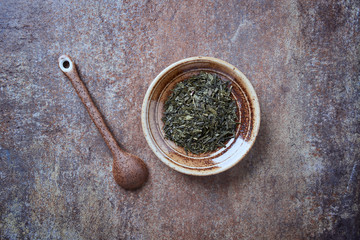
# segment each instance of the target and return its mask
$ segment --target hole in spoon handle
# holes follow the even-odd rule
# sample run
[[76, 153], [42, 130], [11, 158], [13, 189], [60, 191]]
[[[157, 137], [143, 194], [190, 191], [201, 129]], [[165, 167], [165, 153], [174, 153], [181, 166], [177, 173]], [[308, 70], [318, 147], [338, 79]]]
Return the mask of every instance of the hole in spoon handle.
[[65, 73], [71, 72], [74, 66], [73, 62], [72, 61], [68, 56], [64, 55], [63, 55], [59, 57], [59, 66], [61, 70]]

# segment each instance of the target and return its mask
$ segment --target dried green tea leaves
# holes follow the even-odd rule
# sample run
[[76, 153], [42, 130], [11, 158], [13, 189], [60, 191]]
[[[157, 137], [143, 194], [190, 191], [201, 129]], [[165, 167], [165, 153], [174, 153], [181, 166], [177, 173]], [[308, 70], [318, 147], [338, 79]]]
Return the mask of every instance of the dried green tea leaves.
[[237, 123], [237, 108], [235, 100], [231, 98], [231, 88], [230, 84], [223, 81], [215, 74], [205, 73], [201, 73], [185, 80], [177, 84], [165, 103], [163, 120], [164, 124], [165, 137], [174, 142], [179, 146], [184, 148], [186, 152], [190, 152], [196, 154], [204, 153], [213, 151], [222, 146], [230, 139], [234, 137]]

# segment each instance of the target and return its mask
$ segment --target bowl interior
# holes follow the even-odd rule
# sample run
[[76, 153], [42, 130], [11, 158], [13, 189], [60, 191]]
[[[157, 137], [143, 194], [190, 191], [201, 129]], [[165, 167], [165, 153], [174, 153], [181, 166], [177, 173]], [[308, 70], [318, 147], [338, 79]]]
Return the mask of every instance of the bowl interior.
[[[154, 153], [166, 164], [172, 168], [183, 173], [194, 175], [209, 175], [221, 172], [233, 166], [243, 158], [251, 147], [256, 137], [260, 122], [259, 107], [256, 95], [254, 90], [250, 83], [242, 73], [233, 66], [219, 59], [203, 57], [195, 57], [180, 61], [168, 67], [158, 75], [150, 86], [144, 100], [142, 112], [142, 123], [145, 137]], [[238, 109], [238, 118], [240, 123], [237, 127], [236, 132], [236, 136], [227, 142], [225, 147], [220, 148], [213, 152], [197, 155], [185, 152], [184, 149], [176, 145], [172, 141], [165, 139], [165, 134], [163, 130], [164, 125], [161, 119], [163, 115], [164, 108], [164, 104], [176, 84], [201, 72], [208, 72], [217, 74], [223, 80], [232, 82], [232, 96], [236, 101]]]

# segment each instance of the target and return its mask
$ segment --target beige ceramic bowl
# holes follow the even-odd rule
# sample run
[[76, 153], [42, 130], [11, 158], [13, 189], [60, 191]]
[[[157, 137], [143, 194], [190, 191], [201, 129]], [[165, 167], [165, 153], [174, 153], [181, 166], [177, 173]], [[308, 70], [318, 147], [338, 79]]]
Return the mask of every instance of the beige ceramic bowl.
[[[178, 61], [165, 69], [154, 79], [148, 89], [143, 102], [141, 119], [144, 135], [151, 149], [160, 160], [171, 168], [185, 174], [203, 176], [216, 174], [224, 171], [232, 167], [240, 161], [248, 152], [254, 143], [260, 126], [260, 109], [258, 100], [255, 92], [251, 84], [244, 74], [232, 65], [219, 59], [208, 57], [193, 57]], [[171, 141], [164, 138], [163, 123], [161, 119], [163, 114], [163, 109], [164, 103], [174, 87], [178, 83], [193, 75], [200, 73], [202, 71], [215, 73], [223, 79], [232, 82], [232, 96], [236, 100], [238, 107], [238, 114], [240, 122], [236, 130], [236, 137], [228, 141], [225, 147], [221, 148], [214, 152], [198, 155], [190, 154], [186, 154], [183, 148], [177, 146]]]

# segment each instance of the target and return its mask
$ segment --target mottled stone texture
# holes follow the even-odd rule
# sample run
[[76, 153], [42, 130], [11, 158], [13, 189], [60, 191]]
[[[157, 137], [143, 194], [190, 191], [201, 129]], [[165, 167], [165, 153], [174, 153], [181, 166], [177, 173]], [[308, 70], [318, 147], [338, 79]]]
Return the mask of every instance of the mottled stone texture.
[[[360, 2], [355, 0], [287, 1], [283, 0], [211, 1], [52, 1], [47, 0], [19, 1], [1, 0], [0, 8], [0, 239], [360, 239], [360, 152], [359, 148], [360, 118]], [[195, 177], [183, 175], [170, 169], [157, 159], [148, 146], [142, 134], [140, 114], [143, 97], [151, 81], [163, 68], [180, 59], [198, 55], [218, 57], [235, 65], [251, 80], [259, 98], [262, 116], [260, 132], [253, 149], [237, 166], [219, 175], [207, 177]], [[64, 53], [69, 54], [78, 64], [81, 76], [120, 144], [129, 151], [143, 158], [150, 170], [150, 181], [140, 190], [129, 192], [118, 187], [112, 177], [112, 156], [71, 85], [57, 66], [57, 58]]]

